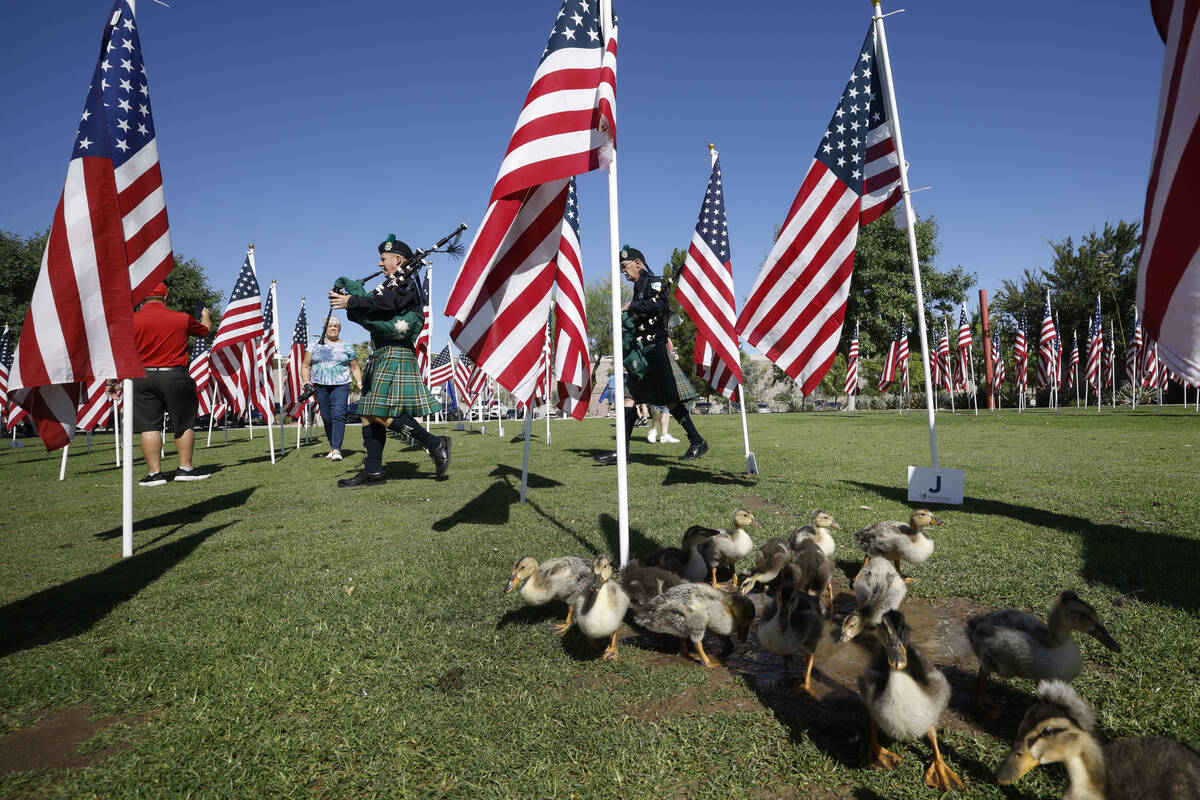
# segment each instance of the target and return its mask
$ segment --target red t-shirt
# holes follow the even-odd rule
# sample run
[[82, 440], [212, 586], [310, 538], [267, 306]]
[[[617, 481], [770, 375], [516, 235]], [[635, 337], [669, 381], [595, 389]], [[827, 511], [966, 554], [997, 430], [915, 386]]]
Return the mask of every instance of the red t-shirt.
[[134, 314], [134, 337], [144, 367], [163, 367], [186, 366], [188, 362], [187, 342], [189, 335], [202, 336], [208, 335], [209, 329], [189, 314], [168, 309], [164, 303], [153, 301], [147, 303]]

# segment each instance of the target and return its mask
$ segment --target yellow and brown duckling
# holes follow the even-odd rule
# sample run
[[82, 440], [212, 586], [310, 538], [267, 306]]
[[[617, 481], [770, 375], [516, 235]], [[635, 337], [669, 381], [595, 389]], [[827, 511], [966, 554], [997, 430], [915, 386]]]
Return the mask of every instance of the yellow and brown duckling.
[[579, 598], [576, 623], [582, 633], [598, 647], [598, 642], [608, 637], [610, 641], [602, 655], [603, 660], [618, 660], [616, 634], [630, 605], [630, 599], [618, 580], [614, 579], [612, 565], [607, 556], [601, 555], [594, 560], [591, 568], [592, 577], [588, 587]]
[[972, 618], [968, 622], [968, 639], [980, 663], [976, 697], [980, 707], [992, 716], [998, 715], [999, 709], [987, 695], [986, 684], [988, 673], [994, 673], [1003, 677], [1022, 677], [1037, 681], [1051, 679], [1070, 681], [1078, 675], [1082, 668], [1081, 652], [1072, 635], [1075, 630], [1091, 635], [1112, 651], [1120, 652], [1121, 648], [1108, 633], [1094, 608], [1072, 591], [1062, 591], [1050, 607], [1046, 624], [1029, 614], [1014, 609], [1000, 610]]
[[1002, 785], [1011, 784], [1038, 765], [1060, 762], [1066, 767], [1067, 784], [1061, 797], [1065, 800], [1124, 800], [1145, 799], [1200, 800], [1200, 754], [1185, 744], [1166, 738], [1132, 738], [1102, 745], [1095, 732], [1095, 716], [1090, 706], [1066, 683], [1056, 680], [1041, 682], [1038, 687], [1040, 702], [1027, 711], [1021, 723], [1013, 748], [996, 771], [995, 778]]
[[587, 589], [592, 577], [592, 562], [585, 558], [570, 556], [551, 558], [539, 565], [537, 560], [529, 556], [524, 556], [515, 561], [510, 579], [505, 588], [505, 593], [511, 593], [518, 583], [524, 582], [518, 594], [530, 605], [540, 606], [554, 600], [562, 600], [568, 604], [567, 620], [552, 627], [554, 633], [561, 636], [569, 629], [573, 619], [576, 603], [583, 591]]
[[756, 550], [754, 555], [755, 563], [750, 575], [742, 581], [740, 588], [743, 594], [749, 594], [755, 587], [771, 584], [778, 579], [780, 574], [791, 562], [793, 551], [785, 537], [772, 537], [765, 542]]
[[870, 762], [875, 769], [892, 770], [898, 766], [900, 756], [883, 748], [878, 741], [878, 730], [882, 730], [894, 739], [909, 740], [927, 736], [933, 749], [934, 760], [925, 773], [925, 783], [942, 791], [964, 788], [963, 782], [945, 763], [941, 756], [937, 740], [937, 723], [950, 698], [949, 683], [941, 671], [933, 665], [921, 651], [910, 643], [910, 629], [899, 611], [888, 611], [883, 617], [877, 632], [884, 649], [871, 660], [859, 681], [860, 693], [869, 711], [871, 721]]
[[755, 607], [750, 599], [739, 593], [728, 593], [707, 584], [688, 582], [671, 588], [648, 602], [633, 615], [637, 624], [649, 631], [679, 637], [681, 654], [688, 655], [688, 641], [693, 644], [702, 663], [710, 669], [721, 664], [710, 658], [704, 650], [702, 642], [705, 633], [710, 632], [726, 637], [737, 635], [740, 640], [744, 640], [755, 618]]
[[830, 527], [841, 530], [842, 526], [834, 520], [831, 514], [818, 508], [811, 513], [810, 524], [802, 526], [791, 533], [787, 539], [794, 552], [798, 550], [798, 544], [801, 539], [811, 539], [816, 543], [827, 558], [832, 558], [837, 544], [829, 532]]
[[849, 642], [866, 629], [879, 625], [885, 613], [898, 609], [907, 592], [907, 586], [890, 560], [880, 556], [872, 556], [855, 577], [854, 586], [856, 601], [856, 609], [843, 620], [840, 638], [841, 642]]
[[[716, 530], [693, 526], [684, 535], [685, 541], [691, 540], [695, 551], [703, 560], [711, 579], [711, 585], [718, 587], [716, 573], [718, 568], [731, 567], [739, 560], [749, 555], [753, 549], [753, 542], [746, 530], [747, 526], [762, 527], [750, 512], [744, 509], [734, 511], [731, 529], [720, 529]], [[693, 581], [703, 580], [704, 576], [693, 561], [689, 561], [684, 573], [684, 577]], [[734, 587], [738, 586], [738, 576], [734, 569], [733, 578]]]
[[[896, 521], [886, 521], [873, 524], [862, 529], [856, 535], [856, 540], [868, 559], [873, 556], [882, 556], [892, 561], [899, 573], [901, 560], [915, 564], [922, 563], [930, 557], [934, 550], [934, 541], [924, 530], [929, 526], [945, 525], [926, 509], [918, 509], [913, 511], [907, 524]], [[904, 580], [912, 582], [910, 578]]]
[[811, 691], [811, 674], [815, 657], [815, 650], [822, 631], [823, 619], [819, 603], [812, 595], [788, 581], [781, 581], [777, 586], [774, 595], [766, 600], [762, 617], [757, 628], [757, 636], [764, 649], [782, 656], [786, 672], [791, 657], [807, 649], [808, 655], [802, 687], [805, 691]]

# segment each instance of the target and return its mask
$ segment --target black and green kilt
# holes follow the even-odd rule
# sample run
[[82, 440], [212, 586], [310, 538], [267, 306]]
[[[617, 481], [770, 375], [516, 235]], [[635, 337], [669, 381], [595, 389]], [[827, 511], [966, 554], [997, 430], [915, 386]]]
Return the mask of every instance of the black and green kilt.
[[627, 392], [636, 402], [657, 405], [665, 405], [677, 402], [689, 402], [698, 398], [698, 394], [682, 371], [664, 346], [643, 349], [642, 354], [647, 362], [646, 377], [639, 379], [627, 370], [625, 376]]
[[373, 351], [364, 380], [365, 390], [359, 401], [358, 413], [362, 416], [393, 417], [406, 413], [413, 416], [427, 415], [439, 411], [441, 407], [428, 390], [421, 377], [413, 348], [401, 345], [385, 345]]

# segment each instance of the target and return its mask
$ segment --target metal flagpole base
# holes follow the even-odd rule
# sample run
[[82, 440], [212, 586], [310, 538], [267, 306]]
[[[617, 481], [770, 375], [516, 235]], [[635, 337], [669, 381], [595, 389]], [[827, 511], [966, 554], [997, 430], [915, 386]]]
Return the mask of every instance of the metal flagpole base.
[[747, 455], [746, 462], [746, 474], [757, 476], [759, 473], [756, 462], [755, 454], [752, 452]]

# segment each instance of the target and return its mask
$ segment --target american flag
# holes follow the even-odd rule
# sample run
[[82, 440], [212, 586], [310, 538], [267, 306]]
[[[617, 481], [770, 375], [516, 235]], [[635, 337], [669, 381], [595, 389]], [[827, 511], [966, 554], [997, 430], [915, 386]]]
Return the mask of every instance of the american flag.
[[1086, 383], [1098, 392], [1101, 387], [1101, 372], [1104, 349], [1104, 339], [1102, 329], [1100, 299], [1098, 294], [1088, 342], [1086, 373]]
[[713, 161], [704, 199], [674, 296], [696, 326], [694, 357], [698, 374], [723, 396], [732, 399], [737, 386], [741, 381], [740, 352], [735, 317], [735, 303], [730, 250], [720, 164], [718, 156]]
[[1001, 391], [1003, 382], [1006, 378], [1006, 372], [1000, 344], [999, 330], [993, 326], [991, 337], [991, 350], [993, 354], [993, 377], [992, 388], [994, 393], [998, 395]]
[[957, 337], [955, 388], [960, 391], [965, 391], [969, 389], [970, 367], [973, 345], [973, 336], [965, 302], [964, 302], [960, 311], [960, 319]]
[[1018, 327], [1015, 333], [1013, 348], [1014, 378], [1018, 394], [1024, 394], [1028, 387], [1028, 351], [1027, 338], [1025, 330], [1025, 319], [1023, 314], [1018, 323]]
[[737, 320], [737, 331], [800, 384], [806, 396], [815, 389], [832, 364], [840, 338], [851, 277], [858, 228], [881, 216], [900, 199], [900, 169], [882, 91], [881, 66], [877, 60], [874, 29], [869, 31], [836, 110], [773, 247]]
[[0, 425], [3, 425], [7, 415], [8, 405], [8, 386], [9, 372], [13, 359], [11, 347], [11, 333], [8, 325], [5, 325], [3, 332], [0, 336]]
[[214, 406], [210, 356], [208, 342], [204, 337], [196, 337], [194, 341], [189, 364], [189, 373], [196, 385], [196, 392], [198, 400], [198, 415], [207, 415], [212, 413]]
[[107, 424], [112, 419], [115, 403], [106, 393], [106, 380], [102, 378], [89, 383], [82, 393], [82, 400], [77, 413], [77, 429], [88, 431]]
[[1076, 375], [1076, 368], [1079, 364], [1080, 360], [1080, 355], [1077, 331], [1073, 331], [1073, 346], [1066, 372], [1067, 379], [1066, 383], [1068, 388], [1073, 387], [1075, 383]]
[[472, 372], [472, 362], [465, 355], [461, 355], [455, 360], [453, 380], [458, 396], [462, 398], [465, 405], [469, 407], [473, 404], [475, 397], [470, 387]]
[[547, 318], [570, 176], [608, 166], [615, 143], [615, 92], [617, 37], [615, 20], [606, 32], [595, 1], [564, 0], [539, 64], [497, 178], [486, 213], [449, 296], [446, 314], [453, 317], [452, 339], [488, 374], [523, 401], [532, 394], [542, 347], [541, 330]]
[[429, 356], [432, 338], [432, 317], [431, 308], [427, 302], [422, 308], [423, 321], [414, 346], [418, 370], [429, 389], [437, 384], [429, 378]]
[[1142, 378], [1141, 382], [1144, 387], [1152, 387], [1156, 386], [1159, 380], [1158, 372], [1160, 363], [1156, 353], [1155, 343], [1152, 339], [1147, 338], [1142, 349], [1143, 354], [1141, 367], [1142, 373]]
[[257, 373], [262, 383], [260, 391], [273, 402], [275, 394], [275, 379], [274, 362], [280, 356], [276, 334], [275, 317], [275, 284], [273, 280], [265, 301], [263, 316], [263, 336], [259, 343], [258, 350], [258, 369]]
[[1037, 384], [1039, 389], [1049, 387], [1056, 376], [1056, 347], [1057, 333], [1051, 312], [1049, 294], [1047, 289], [1046, 302], [1044, 308], [1043, 317], [1038, 346], [1038, 369]]
[[879, 391], [886, 391], [893, 381], [899, 379], [901, 383], [900, 390], [906, 390], [908, 386], [908, 336], [904, 321], [901, 321], [894, 340], [890, 344], [884, 359], [880, 379], [877, 387]]
[[1112, 388], [1115, 384], [1115, 335], [1113, 331], [1113, 325], [1110, 318], [1110, 334], [1108, 340], [1108, 346], [1106, 351], [1105, 376], [1105, 385]]
[[64, 186], [53, 220], [39, 274], [10, 375], [11, 398], [31, 410], [45, 445], [52, 450], [67, 445], [74, 431], [81, 383], [104, 377], [136, 377], [144, 374], [133, 338], [132, 308], [173, 268], [173, 259], [145, 69], [131, 4], [120, 0], [112, 8], [102, 39], [101, 50], [75, 140]]
[[1200, 5], [1192, 0], [1154, 0], [1151, 4], [1158, 30], [1166, 45], [1150, 178], [1147, 186], [1142, 243], [1137, 282], [1137, 304], [1142, 314], [1148, 337], [1157, 342], [1161, 359], [1191, 384], [1200, 384], [1200, 306], [1195, 302], [1200, 293], [1200, 228], [1195, 224], [1200, 215], [1200, 202], [1195, 191], [1200, 182], [1200, 104], [1196, 87], [1200, 77]]
[[211, 349], [210, 358], [218, 387], [236, 416], [243, 417], [249, 413], [257, 385], [255, 355], [257, 351], [257, 339], [263, 335], [263, 317], [259, 285], [248, 255], [240, 271]]
[[316, 402], [315, 396], [310, 398], [306, 404], [296, 402], [303, 390], [301, 371], [306, 354], [309, 334], [305, 304], [303, 300], [293, 331], [293, 339], [289, 354], [283, 401], [284, 412], [295, 420], [300, 417], [305, 406], [311, 405]]
[[935, 373], [933, 380], [938, 383], [948, 392], [954, 392], [953, 379], [953, 370], [951, 364], [951, 353], [948, 336], [948, 328], [944, 330], [939, 340], [937, 352], [933, 364], [937, 366], [931, 370]]
[[850, 342], [847, 358], [847, 371], [844, 386], [844, 392], [848, 395], [856, 395], [859, 393], [858, 384], [858, 367], [860, 343], [859, 342], [859, 331], [857, 322], [854, 337]]
[[556, 285], [554, 368], [557, 382], [557, 407], [565, 413], [578, 420], [583, 419], [587, 411], [591, 393], [591, 377], [590, 356], [587, 349], [586, 318], [582, 267], [579, 212], [575, 177], [569, 181], [567, 203], [561, 230], [561, 237], [556, 262]]
[[430, 388], [441, 385], [452, 378], [454, 367], [448, 343], [434, 358], [431, 364], [430, 368], [428, 384]]

